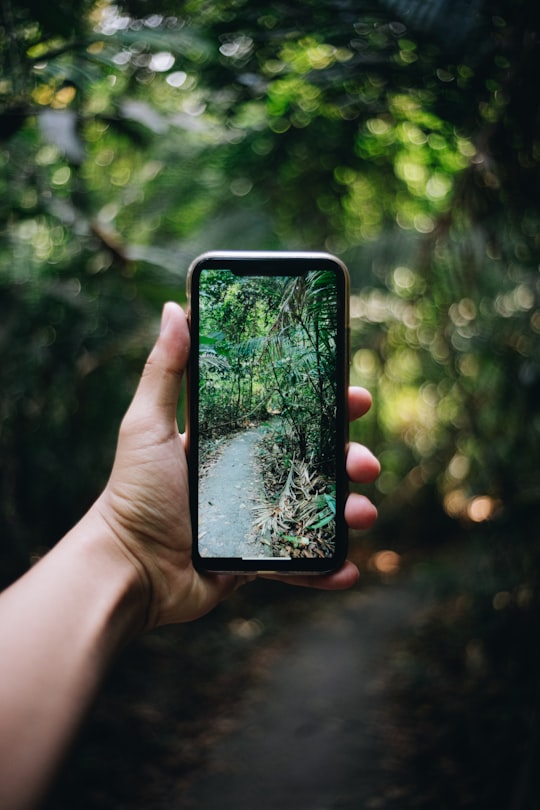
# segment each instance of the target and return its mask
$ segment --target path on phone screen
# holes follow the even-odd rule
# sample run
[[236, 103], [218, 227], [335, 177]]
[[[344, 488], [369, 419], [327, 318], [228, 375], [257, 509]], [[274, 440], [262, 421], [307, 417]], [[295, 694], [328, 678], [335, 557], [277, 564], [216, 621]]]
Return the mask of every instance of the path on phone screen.
[[413, 624], [420, 604], [418, 593], [406, 585], [379, 586], [335, 594], [316, 594], [311, 600], [312, 611], [300, 622], [291, 617], [291, 625], [280, 630], [280, 640], [274, 648], [266, 651], [257, 680], [248, 684], [240, 705], [234, 703], [221, 734], [217, 733], [207, 753], [207, 763], [172, 795], [168, 806], [177, 810], [332, 810], [399, 810], [400, 787], [392, 783], [386, 741], [393, 732], [385, 691], [396, 640]]
[[252, 532], [253, 511], [262, 490], [262, 482], [256, 459], [256, 449], [265, 429], [256, 426], [234, 436], [222, 449], [201, 484], [199, 493], [200, 509], [199, 533], [201, 553], [211, 556], [236, 557], [257, 556], [271, 556], [271, 548], [260, 541]]

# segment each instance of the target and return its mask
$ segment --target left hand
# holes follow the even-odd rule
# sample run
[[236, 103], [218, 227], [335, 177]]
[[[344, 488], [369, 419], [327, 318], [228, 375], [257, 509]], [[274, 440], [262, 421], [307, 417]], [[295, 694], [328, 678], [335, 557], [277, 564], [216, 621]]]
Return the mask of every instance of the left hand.
[[[92, 509], [93, 516], [104, 523], [116, 546], [135, 568], [145, 596], [145, 630], [164, 624], [189, 621], [206, 613], [240, 585], [255, 578], [249, 575], [202, 575], [192, 567], [192, 540], [188, 491], [188, 475], [184, 439], [177, 431], [176, 414], [181, 382], [189, 354], [190, 338], [186, 317], [180, 306], [169, 302], [164, 308], [160, 335], [148, 359], [134, 398], [122, 422], [114, 464], [107, 486]], [[357, 581], [359, 574], [355, 565], [347, 561], [338, 571], [317, 577], [271, 576], [289, 583], [330, 590], [348, 588]], [[352, 482], [363, 483], [376, 479], [380, 469], [379, 463], [367, 448], [354, 443], [348, 447], [347, 472]], [[372, 525], [377, 515], [375, 507], [365, 496], [354, 493], [347, 498], [345, 514], [348, 525], [356, 529], [365, 529]], [[372, 398], [364, 388], [350, 388], [349, 405], [352, 420], [369, 410]]]

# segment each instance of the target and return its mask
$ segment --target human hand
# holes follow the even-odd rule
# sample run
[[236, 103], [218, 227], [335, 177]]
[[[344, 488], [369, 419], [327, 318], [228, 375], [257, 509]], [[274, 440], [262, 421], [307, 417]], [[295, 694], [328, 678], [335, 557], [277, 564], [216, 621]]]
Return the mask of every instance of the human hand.
[[[188, 359], [190, 340], [186, 317], [178, 305], [169, 302], [164, 309], [160, 335], [148, 359], [135, 395], [121, 426], [115, 460], [109, 482], [93, 509], [106, 525], [117, 546], [135, 567], [147, 602], [145, 629], [168, 623], [189, 621], [203, 615], [240, 585], [255, 578], [249, 575], [200, 574], [193, 568], [191, 556], [192, 542], [188, 492], [188, 476], [184, 439], [178, 432], [176, 414], [182, 376]], [[357, 567], [348, 562], [336, 572], [318, 577], [267, 576], [291, 583], [332, 590], [348, 588], [356, 582], [358, 575]], [[347, 471], [351, 480], [358, 483], [372, 481], [379, 473], [379, 463], [369, 450], [357, 444], [350, 444], [347, 456]], [[376, 509], [365, 496], [354, 493], [348, 497], [345, 513], [348, 526], [358, 529], [368, 528], [376, 518]], [[369, 409], [372, 397], [363, 388], [351, 388], [349, 396], [351, 419], [357, 418]]]

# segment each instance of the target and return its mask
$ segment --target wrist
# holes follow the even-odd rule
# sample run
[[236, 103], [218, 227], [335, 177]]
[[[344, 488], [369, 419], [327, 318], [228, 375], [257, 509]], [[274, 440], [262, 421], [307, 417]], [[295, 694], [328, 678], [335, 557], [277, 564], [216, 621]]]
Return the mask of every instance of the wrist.
[[73, 571], [81, 571], [79, 586], [82, 591], [81, 597], [86, 596], [89, 606], [93, 601], [94, 607], [93, 613], [97, 621], [101, 620], [100, 637], [114, 647], [121, 645], [142, 632], [145, 628], [150, 597], [150, 585], [143, 569], [120, 541], [112, 525], [108, 521], [99, 500], [59, 544], [67, 555], [72, 555], [77, 558], [73, 565]]

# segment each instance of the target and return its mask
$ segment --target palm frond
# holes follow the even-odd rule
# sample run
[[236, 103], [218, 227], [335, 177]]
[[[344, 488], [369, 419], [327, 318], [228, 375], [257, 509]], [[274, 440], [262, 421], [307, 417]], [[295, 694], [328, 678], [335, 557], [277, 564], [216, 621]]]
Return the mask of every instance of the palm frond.
[[335, 498], [330, 494], [328, 481], [322, 476], [313, 472], [305, 461], [293, 459], [285, 482], [276, 500], [272, 503], [261, 499], [255, 510], [254, 527], [264, 536], [270, 536], [275, 541], [279, 542], [281, 538], [290, 542], [293, 537], [299, 545], [307, 545], [321, 539], [321, 534], [327, 539], [334, 536], [335, 528]]

